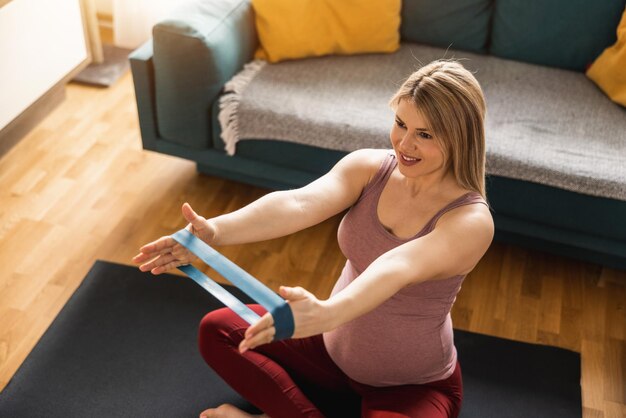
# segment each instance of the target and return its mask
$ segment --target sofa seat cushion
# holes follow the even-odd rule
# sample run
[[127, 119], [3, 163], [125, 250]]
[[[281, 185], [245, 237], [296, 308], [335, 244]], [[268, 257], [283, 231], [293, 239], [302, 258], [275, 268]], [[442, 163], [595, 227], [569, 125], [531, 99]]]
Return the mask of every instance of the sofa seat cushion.
[[[234, 151], [237, 140], [276, 139], [335, 150], [350, 151], [362, 148], [387, 148], [394, 115], [387, 102], [409, 74], [422, 65], [442, 57], [462, 59], [462, 63], [475, 74], [485, 93], [487, 104], [487, 173], [499, 176], [533, 182], [590, 195], [626, 200], [626, 115], [626, 110], [613, 103], [582, 73], [517, 62], [495, 57], [443, 49], [417, 44], [403, 44], [395, 54], [374, 54], [345, 57], [327, 57], [290, 61], [277, 64], [260, 65], [254, 74], [247, 73], [245, 86], [233, 79], [228, 85], [239, 86], [235, 93], [228, 88], [221, 100], [232, 104], [221, 109], [220, 118], [227, 148]], [[234, 95], [237, 103], [232, 105]]]

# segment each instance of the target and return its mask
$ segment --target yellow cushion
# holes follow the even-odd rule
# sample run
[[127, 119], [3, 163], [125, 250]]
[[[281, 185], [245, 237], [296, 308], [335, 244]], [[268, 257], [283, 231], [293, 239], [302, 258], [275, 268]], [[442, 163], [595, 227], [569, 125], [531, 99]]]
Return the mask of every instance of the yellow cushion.
[[613, 46], [606, 48], [603, 52], [592, 64], [585, 74], [592, 80], [615, 102], [626, 107], [626, 12], [625, 10], [617, 29], [617, 41]]
[[399, 33], [401, 0], [252, 0], [260, 46], [254, 57], [264, 59], [272, 63], [284, 60], [335, 54], [382, 53], [395, 52], [399, 47]]

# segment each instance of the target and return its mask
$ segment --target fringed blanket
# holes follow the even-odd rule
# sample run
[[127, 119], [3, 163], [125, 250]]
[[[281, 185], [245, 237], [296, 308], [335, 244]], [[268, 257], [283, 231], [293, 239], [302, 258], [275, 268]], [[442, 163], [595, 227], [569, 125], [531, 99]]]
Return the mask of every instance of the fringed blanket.
[[349, 152], [361, 148], [389, 148], [389, 132], [393, 122], [393, 113], [387, 103], [396, 90], [411, 73], [422, 65], [439, 58], [462, 58], [462, 64], [473, 72], [481, 84], [487, 100], [487, 173], [496, 175], [544, 184], [586, 194], [626, 200], [626, 110], [611, 102], [581, 73], [534, 65], [464, 52], [455, 52], [413, 44], [404, 44], [397, 53], [326, 57], [289, 61], [277, 64], [267, 64], [263, 61], [251, 62], [227, 84], [225, 92], [221, 98], [219, 118], [227, 151], [231, 155], [235, 153], [237, 142], [241, 140], [268, 139], [282, 140]]

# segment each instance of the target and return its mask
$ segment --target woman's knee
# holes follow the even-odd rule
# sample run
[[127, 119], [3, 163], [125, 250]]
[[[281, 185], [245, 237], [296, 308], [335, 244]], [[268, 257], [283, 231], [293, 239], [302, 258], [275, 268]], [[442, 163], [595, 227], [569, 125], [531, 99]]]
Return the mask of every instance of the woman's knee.
[[227, 308], [223, 308], [207, 313], [200, 322], [199, 331], [200, 336], [215, 336], [221, 334], [226, 327], [227, 327], [230, 320], [232, 311]]
[[198, 336], [198, 342], [200, 351], [205, 359], [213, 357], [215, 351], [231, 345], [238, 345], [239, 341], [233, 341], [237, 336], [237, 329], [241, 328], [240, 319], [233, 311], [227, 308], [223, 308], [208, 313], [204, 316], [199, 325]]

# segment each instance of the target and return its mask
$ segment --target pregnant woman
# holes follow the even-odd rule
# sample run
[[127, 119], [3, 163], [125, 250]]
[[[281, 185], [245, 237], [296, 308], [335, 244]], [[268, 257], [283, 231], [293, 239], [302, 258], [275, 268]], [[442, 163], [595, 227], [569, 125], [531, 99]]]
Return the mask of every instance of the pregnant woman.
[[[252, 327], [227, 308], [208, 313], [199, 326], [199, 347], [205, 361], [234, 389], [263, 412], [263, 416], [275, 418], [322, 417], [406, 417], [439, 418], [458, 417], [463, 395], [461, 369], [455, 349], [450, 311], [465, 277], [477, 265], [492, 241], [494, 228], [485, 193], [485, 103], [481, 88], [472, 74], [456, 61], [441, 60], [430, 63], [411, 75], [389, 102], [396, 114], [390, 134], [391, 149], [362, 149], [346, 155], [329, 173], [300, 189], [273, 192], [236, 211], [210, 219], [199, 217], [187, 203], [181, 209], [191, 232], [210, 245], [232, 245], [265, 240], [288, 235], [321, 222], [348, 209], [338, 229], [339, 246], [348, 260], [328, 299], [320, 300], [303, 288], [280, 287], [279, 294], [289, 302], [295, 318], [295, 334], [291, 340], [274, 341], [273, 317], [256, 304], [250, 307], [262, 316]], [[196, 257], [168, 236], [143, 246], [134, 260], [142, 270], [159, 274], [194, 261]], [[251, 416], [229, 404], [201, 412], [200, 417], [247, 417]]]

